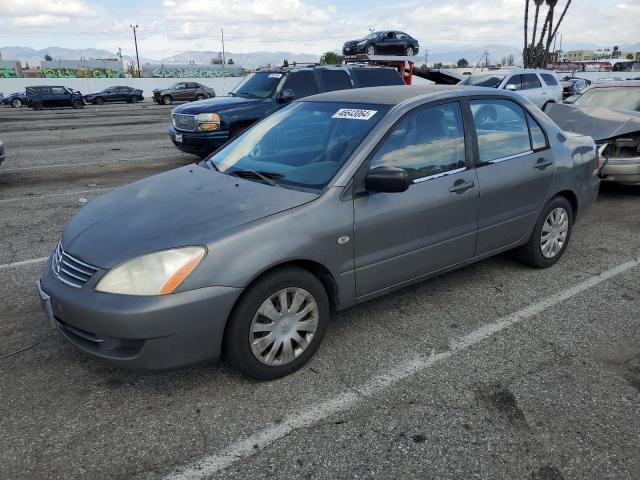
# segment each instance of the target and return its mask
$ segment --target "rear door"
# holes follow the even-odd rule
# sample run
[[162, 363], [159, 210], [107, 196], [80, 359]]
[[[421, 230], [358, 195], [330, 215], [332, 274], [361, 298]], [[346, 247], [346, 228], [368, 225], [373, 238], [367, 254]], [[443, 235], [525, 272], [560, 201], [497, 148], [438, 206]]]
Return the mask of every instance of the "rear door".
[[548, 92], [544, 89], [538, 75], [534, 73], [528, 73], [524, 74], [521, 74], [522, 84], [522, 94], [531, 101], [541, 108], [547, 100], [547, 96]]
[[371, 193], [354, 199], [354, 215], [356, 295], [361, 298], [464, 261], [473, 256], [476, 242], [479, 189], [475, 171], [465, 159], [469, 138], [465, 138], [461, 104], [455, 101], [420, 108], [411, 112], [398, 122], [376, 148], [369, 163], [365, 168], [370, 169], [380, 166], [392, 166], [406, 169], [413, 183], [407, 191], [399, 193]]
[[319, 72], [320, 79], [322, 83], [323, 91], [325, 92], [348, 89], [352, 88], [350, 77], [344, 69], [320, 69]]
[[478, 151], [477, 171], [480, 194], [476, 256], [515, 244], [524, 238], [537, 218], [546, 198], [555, 173], [555, 163], [544, 130], [519, 103], [511, 100], [485, 97], [473, 99], [469, 102], [475, 128]]
[[114, 87], [115, 93], [115, 99], [118, 101], [125, 101], [128, 99], [129, 95], [129, 89], [126, 87]]

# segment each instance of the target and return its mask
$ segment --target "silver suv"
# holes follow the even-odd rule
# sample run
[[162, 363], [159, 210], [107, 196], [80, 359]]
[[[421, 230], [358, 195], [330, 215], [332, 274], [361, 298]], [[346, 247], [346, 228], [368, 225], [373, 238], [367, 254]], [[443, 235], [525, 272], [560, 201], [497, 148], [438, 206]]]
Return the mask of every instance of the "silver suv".
[[461, 82], [462, 85], [476, 86], [480, 86], [503, 89], [513, 91], [525, 97], [542, 109], [549, 103], [562, 103], [562, 88], [555, 75], [552, 71], [545, 70], [525, 69], [510, 69], [508, 70], [498, 70], [478, 73], [474, 74]]

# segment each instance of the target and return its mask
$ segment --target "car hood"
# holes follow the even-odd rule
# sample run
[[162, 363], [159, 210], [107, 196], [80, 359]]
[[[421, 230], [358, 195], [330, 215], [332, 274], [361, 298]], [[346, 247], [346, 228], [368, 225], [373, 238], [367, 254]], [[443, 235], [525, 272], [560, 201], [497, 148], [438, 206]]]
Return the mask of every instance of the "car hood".
[[616, 137], [640, 131], [640, 112], [617, 110], [600, 107], [581, 107], [573, 105], [559, 104], [550, 104], [544, 111], [563, 131], [576, 132], [590, 136], [597, 142]]
[[118, 189], [93, 200], [72, 217], [65, 227], [62, 237], [63, 247], [71, 254], [88, 263], [101, 268], [110, 269], [128, 259], [150, 252], [189, 245], [206, 245], [230, 229], [306, 203], [317, 198], [316, 194], [272, 186], [227, 175], [196, 165], [190, 165], [145, 179]]
[[254, 99], [242, 97], [237, 97], [228, 96], [224, 97], [217, 97], [190, 103], [176, 107], [174, 110], [175, 113], [188, 114], [211, 113], [231, 108], [259, 103], [263, 99]]

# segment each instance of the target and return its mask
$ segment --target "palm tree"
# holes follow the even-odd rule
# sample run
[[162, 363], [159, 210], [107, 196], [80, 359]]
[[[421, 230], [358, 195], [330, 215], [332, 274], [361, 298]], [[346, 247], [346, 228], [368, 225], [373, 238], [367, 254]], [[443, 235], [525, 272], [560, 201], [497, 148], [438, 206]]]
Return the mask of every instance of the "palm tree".
[[525, 51], [527, 49], [528, 41], [528, 26], [529, 6], [530, 0], [525, 0], [525, 4], [524, 23], [524, 47]]
[[536, 6], [534, 16], [534, 25], [533, 32], [531, 40], [531, 46], [535, 46], [535, 40], [537, 29], [538, 20], [540, 7], [544, 2], [544, 0], [534, 0], [534, 2]]

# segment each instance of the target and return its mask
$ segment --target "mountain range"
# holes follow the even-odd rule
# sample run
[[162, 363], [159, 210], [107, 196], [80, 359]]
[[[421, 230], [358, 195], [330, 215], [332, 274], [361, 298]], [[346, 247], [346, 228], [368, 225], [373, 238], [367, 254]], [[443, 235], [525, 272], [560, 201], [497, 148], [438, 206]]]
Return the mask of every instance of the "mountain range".
[[[118, 58], [116, 53], [107, 50], [90, 48], [82, 49], [74, 49], [58, 47], [49, 47], [38, 50], [29, 47], [9, 46], [0, 48], [0, 55], [3, 60], [19, 60], [25, 67], [27, 63], [31, 66], [39, 65], [47, 54], [56, 60], [96, 59]], [[482, 46], [447, 50], [434, 48], [428, 50], [427, 63], [453, 63], [464, 57], [472, 65], [476, 64], [486, 50], [491, 63], [499, 63], [502, 58], [513, 55], [516, 63], [521, 63], [521, 48], [504, 45], [486, 45]], [[259, 52], [241, 53], [225, 52], [226, 59], [233, 59], [234, 63], [249, 68], [270, 65], [281, 65], [285, 59], [290, 63], [296, 62], [300, 63], [315, 62], [319, 61], [320, 55], [308, 53], [295, 53], [284, 51], [257, 51]], [[174, 63], [181, 63], [210, 64], [213, 59], [218, 59], [219, 51], [187, 51], [160, 59], [154, 59], [140, 56], [140, 64]], [[567, 44], [563, 45], [564, 50], [586, 49], [593, 50], [613, 47], [606, 47], [590, 44]], [[620, 45], [620, 50], [636, 52], [640, 50], [640, 42], [629, 45]], [[123, 60], [128, 63], [136, 58], [129, 55], [123, 55]], [[422, 52], [419, 57], [425, 58]], [[421, 50], [425, 52], [425, 45]]]

